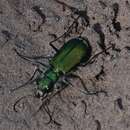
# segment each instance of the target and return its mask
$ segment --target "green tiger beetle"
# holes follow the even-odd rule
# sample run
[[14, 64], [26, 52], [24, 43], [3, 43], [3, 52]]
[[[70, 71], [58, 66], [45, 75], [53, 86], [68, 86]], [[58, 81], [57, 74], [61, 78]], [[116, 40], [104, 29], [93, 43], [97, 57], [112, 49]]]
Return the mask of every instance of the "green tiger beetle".
[[[89, 42], [87, 39], [80, 36], [80, 37], [75, 38], [71, 39], [67, 42], [59, 49], [57, 49], [52, 43], [51, 45], [56, 52], [56, 54], [51, 58], [49, 57], [50, 58], [49, 62], [49, 66], [46, 66], [45, 64], [35, 61], [39, 64], [40, 64], [46, 68], [48, 69], [44, 72], [42, 70], [36, 69], [36, 70], [30, 80], [28, 81], [24, 84], [18, 87], [13, 89], [13, 91], [20, 88], [26, 86], [24, 85], [30, 84], [34, 82], [36, 82], [37, 86], [37, 88], [34, 95], [35, 95], [35, 97], [42, 99], [46, 98], [49, 93], [53, 92], [54, 88], [55, 90], [55, 85], [61, 77], [64, 77], [63, 83], [65, 83], [68, 85], [72, 85], [69, 79], [70, 78], [79, 78], [84, 89], [78, 89], [83, 93], [89, 95], [91, 95], [101, 93], [106, 93], [106, 92], [102, 90], [93, 92], [90, 92], [87, 88], [85, 84], [82, 79], [78, 76], [72, 73], [76, 67], [77, 68], [79, 66], [85, 66], [98, 56], [100, 54], [104, 52], [105, 51], [102, 51], [91, 57], [92, 51], [92, 47], [91, 47]], [[17, 55], [26, 60], [34, 59], [33, 60], [48, 58], [48, 57], [42, 57], [38, 56], [30, 57], [20, 54], [16, 49], [14, 49], [17, 54]], [[17, 101], [14, 105], [14, 111], [18, 112], [17, 111], [15, 107], [16, 105], [19, 101], [28, 96], [24, 96], [18, 100]], [[34, 80], [34, 78], [37, 71], [39, 74]], [[111, 45], [110, 47], [106, 48], [106, 50], [107, 50], [111, 48]], [[61, 89], [65, 87], [63, 86], [61, 86]]]

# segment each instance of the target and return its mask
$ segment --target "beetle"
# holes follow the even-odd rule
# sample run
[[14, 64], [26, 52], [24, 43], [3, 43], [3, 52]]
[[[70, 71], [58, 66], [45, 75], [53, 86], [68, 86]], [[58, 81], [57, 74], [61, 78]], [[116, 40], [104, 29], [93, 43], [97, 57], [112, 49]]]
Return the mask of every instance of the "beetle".
[[[98, 53], [94, 56], [91, 58], [90, 58], [92, 54], [92, 48], [87, 38], [86, 38], [79, 36], [80, 37], [73, 38], [68, 41], [59, 49], [58, 49], [52, 45], [53, 49], [55, 49], [56, 53], [49, 61], [49, 66], [45, 66], [45, 64], [42, 64], [42, 66], [47, 67], [47, 69], [44, 73], [41, 69], [41, 71], [39, 71], [39, 69], [36, 70], [33, 75], [28, 82], [25, 83], [25, 84], [13, 89], [13, 91], [35, 81], [37, 85], [37, 88], [35, 92], [35, 97], [42, 99], [43, 99], [50, 93], [54, 91], [55, 85], [60, 78], [63, 77], [68, 84], [72, 85], [68, 80], [69, 77], [79, 78], [83, 87], [86, 90], [78, 89], [85, 94], [91, 94], [89, 95], [101, 93], [106, 93], [106, 92], [102, 90], [93, 92], [90, 92], [86, 87], [86, 86], [83, 81], [79, 76], [72, 74], [73, 70], [79, 66], [86, 66], [89, 62], [100, 54], [104, 52], [104, 51]], [[19, 53], [15, 48], [15, 52], [22, 58], [26, 60], [33, 59], [48, 58], [46, 57], [28, 57]], [[37, 79], [33, 79], [35, 74], [36, 74], [36, 71], [40, 72], [40, 75], [35, 78]], [[15, 107], [18, 102], [25, 97], [22, 97], [21, 99], [16, 102], [14, 106], [14, 110], [16, 111]], [[111, 45], [110, 47], [106, 48], [106, 50], [107, 50], [111, 48]], [[36, 62], [39, 63], [41, 62]], [[62, 90], [62, 85], [61, 88]]]
[[51, 91], [52, 91], [54, 85], [60, 77], [64, 76], [69, 73], [72, 69], [76, 67], [80, 64], [86, 61], [90, 58], [91, 54], [91, 50], [92, 50], [90, 45], [88, 41], [89, 40], [87, 40], [83, 38], [74, 38], [65, 43], [61, 48], [54, 56], [50, 61], [50, 66], [44, 74], [41, 74], [41, 76], [37, 81], [38, 88], [36, 94], [37, 97], [43, 97], [43, 95]]

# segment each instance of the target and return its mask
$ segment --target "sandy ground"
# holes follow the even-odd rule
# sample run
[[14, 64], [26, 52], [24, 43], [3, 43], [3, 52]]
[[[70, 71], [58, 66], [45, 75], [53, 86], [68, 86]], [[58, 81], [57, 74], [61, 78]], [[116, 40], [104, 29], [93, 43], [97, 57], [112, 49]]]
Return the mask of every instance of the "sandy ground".
[[[130, 1], [122, 0], [65, 0], [61, 2], [57, 0], [0, 0], [0, 130], [130, 130]], [[54, 43], [57, 48], [60, 48], [67, 40], [80, 35], [88, 39], [93, 49], [92, 54], [93, 55], [99, 52], [103, 49], [113, 44], [113, 48], [109, 49], [106, 54], [104, 53], [98, 56], [93, 63], [89, 64], [85, 67], [79, 67], [74, 73], [80, 76], [84, 81], [89, 90], [93, 91], [102, 89], [108, 92], [107, 96], [101, 93], [98, 96], [94, 95], [86, 95], [80, 92], [77, 88], [83, 89], [79, 79], [71, 79], [71, 81], [75, 87], [68, 87], [58, 95], [52, 98], [48, 106], [53, 116], [51, 117], [56, 121], [49, 124], [45, 124], [50, 120], [47, 112], [43, 109], [35, 114], [42, 102], [34, 97], [29, 97], [20, 101], [16, 106], [17, 112], [13, 110], [14, 103], [21, 97], [33, 93], [37, 87], [35, 83], [27, 86], [11, 93], [10, 90], [26, 82], [31, 76], [37, 67], [38, 66], [22, 59], [14, 52], [14, 47], [22, 54], [29, 56], [52, 55], [52, 56], [56, 53], [48, 43], [64, 33], [78, 16], [80, 16], [77, 22], [78, 23], [67, 36], [63, 37]], [[40, 61], [47, 63], [44, 59]]]

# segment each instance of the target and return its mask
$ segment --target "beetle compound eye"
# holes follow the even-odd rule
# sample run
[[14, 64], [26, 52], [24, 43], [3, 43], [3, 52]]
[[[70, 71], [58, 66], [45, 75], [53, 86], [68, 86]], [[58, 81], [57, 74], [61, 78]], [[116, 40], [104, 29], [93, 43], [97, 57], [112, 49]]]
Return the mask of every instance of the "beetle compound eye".
[[41, 90], [37, 90], [35, 93], [35, 96], [38, 98], [43, 97], [43, 92]]

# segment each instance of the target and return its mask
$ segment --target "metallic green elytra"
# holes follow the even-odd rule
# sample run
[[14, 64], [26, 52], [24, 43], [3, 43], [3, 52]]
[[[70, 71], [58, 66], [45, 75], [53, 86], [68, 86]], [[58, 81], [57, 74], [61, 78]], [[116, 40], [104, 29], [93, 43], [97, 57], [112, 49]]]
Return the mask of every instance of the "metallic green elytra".
[[91, 52], [92, 50], [88, 40], [84, 38], [80, 37], [76, 38], [74, 38], [65, 43], [54, 56], [50, 61], [49, 64], [50, 64], [50, 68], [43, 74], [41, 74], [41, 76], [37, 81], [38, 88], [36, 94], [36, 96], [41, 97], [46, 93], [47, 93], [53, 89], [55, 84], [60, 77], [70, 72], [72, 69], [85, 62], [88, 61], [91, 55]]

